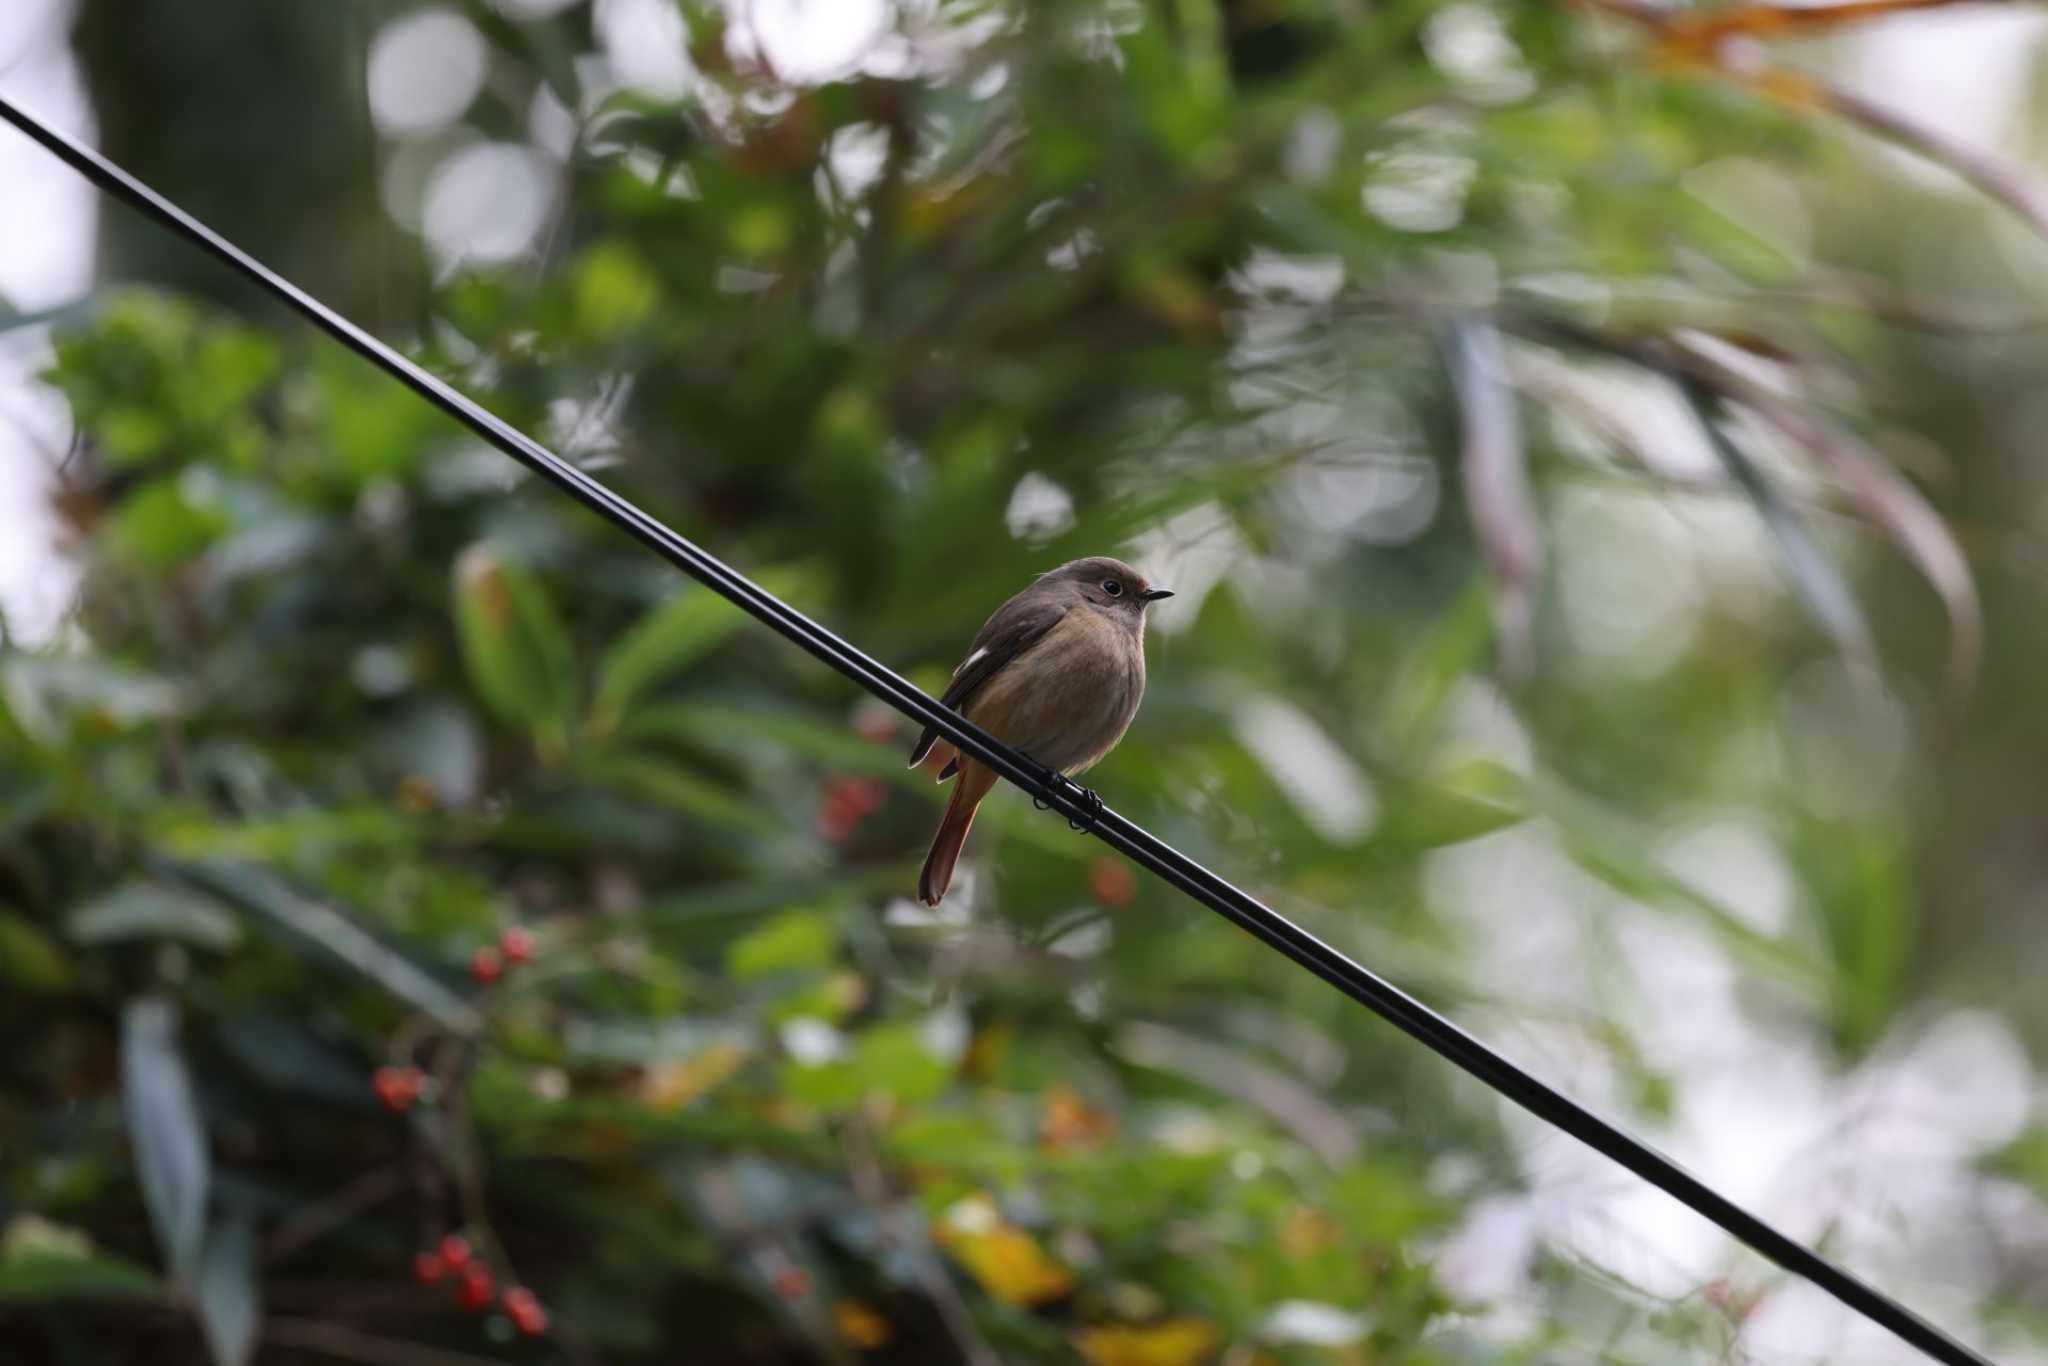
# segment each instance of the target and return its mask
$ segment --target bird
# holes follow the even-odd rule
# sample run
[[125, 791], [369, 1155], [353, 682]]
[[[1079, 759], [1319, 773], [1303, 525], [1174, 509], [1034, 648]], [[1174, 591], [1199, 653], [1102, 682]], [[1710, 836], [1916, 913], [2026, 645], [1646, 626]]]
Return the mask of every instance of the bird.
[[[1096, 764], [1118, 743], [1135, 717], [1146, 686], [1143, 640], [1147, 609], [1174, 592], [1154, 586], [1131, 565], [1107, 556], [1076, 559], [1045, 573], [998, 608], [985, 622], [940, 700], [1053, 775], [1072, 776]], [[927, 726], [914, 747], [908, 764], [913, 770], [938, 751], [949, 756], [937, 779], [959, 778], [920, 873], [917, 896], [926, 906], [936, 906], [945, 894], [978, 806], [997, 781], [996, 771], [940, 742], [935, 730]]]

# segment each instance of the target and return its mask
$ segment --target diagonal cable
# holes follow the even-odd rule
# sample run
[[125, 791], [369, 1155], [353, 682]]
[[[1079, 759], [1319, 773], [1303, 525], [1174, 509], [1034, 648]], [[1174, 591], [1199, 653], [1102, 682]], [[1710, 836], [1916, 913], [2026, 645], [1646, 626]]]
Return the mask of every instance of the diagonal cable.
[[928, 727], [1050, 808], [1372, 1011], [1494, 1090], [1643, 1178], [1778, 1265], [1812, 1283], [1947, 1366], [1993, 1366], [1987, 1359], [1901, 1304], [1731, 1201], [1670, 1160], [1538, 1079], [1455, 1024], [1271, 908], [1113, 810], [1092, 808], [1072, 781], [1053, 777], [867, 654], [767, 592], [726, 564], [265, 266], [108, 159], [0, 97], [0, 116], [104, 191], [254, 281], [322, 330], [577, 501], [913, 720]]

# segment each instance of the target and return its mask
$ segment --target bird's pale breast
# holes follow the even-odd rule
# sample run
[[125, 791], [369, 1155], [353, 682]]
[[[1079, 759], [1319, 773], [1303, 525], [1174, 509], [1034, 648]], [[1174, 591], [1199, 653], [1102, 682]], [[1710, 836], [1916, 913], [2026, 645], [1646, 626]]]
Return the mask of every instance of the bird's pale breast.
[[1141, 634], [1087, 606], [1077, 606], [1033, 646], [1007, 665], [979, 691], [966, 710], [970, 719], [1043, 764], [1066, 773], [1078, 772], [1097, 762], [1117, 743], [1135, 716], [1146, 684]]

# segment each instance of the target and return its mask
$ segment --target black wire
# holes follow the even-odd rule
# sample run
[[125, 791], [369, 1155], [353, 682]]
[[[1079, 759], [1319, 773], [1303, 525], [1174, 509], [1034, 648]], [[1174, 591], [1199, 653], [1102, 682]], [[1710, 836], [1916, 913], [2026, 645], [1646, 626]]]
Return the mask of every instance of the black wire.
[[1076, 824], [1363, 1005], [1498, 1092], [1645, 1179], [1778, 1265], [1808, 1280], [1934, 1358], [1952, 1366], [1991, 1366], [1991, 1362], [1897, 1302], [1751, 1214], [1652, 1149], [1558, 1092], [1373, 972], [1116, 812], [1084, 801], [1080, 788], [1037, 767], [879, 662], [770, 594], [634, 505], [264, 266], [116, 165], [0, 98], [0, 115], [97, 186], [253, 279], [324, 331], [646, 546], [919, 723], [932, 727], [956, 746]]

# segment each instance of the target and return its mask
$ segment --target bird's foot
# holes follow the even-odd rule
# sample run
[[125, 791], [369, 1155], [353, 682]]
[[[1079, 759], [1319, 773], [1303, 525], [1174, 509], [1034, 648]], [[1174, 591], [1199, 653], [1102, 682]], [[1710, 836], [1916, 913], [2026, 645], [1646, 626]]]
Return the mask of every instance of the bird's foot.
[[[1057, 793], [1082, 808], [1082, 816], [1069, 819], [1070, 829], [1085, 832], [1091, 831], [1106, 809], [1103, 799], [1091, 789], [1080, 785], [1064, 774], [1046, 767], [1038, 767], [1037, 776], [1048, 793]], [[1052, 810], [1054, 805], [1047, 795], [1033, 794], [1033, 806], [1040, 810]]]
[[1070, 795], [1083, 808], [1083, 816], [1069, 820], [1070, 829], [1086, 833], [1091, 832], [1106, 810], [1106, 805], [1101, 797], [1093, 790], [1063, 777], [1062, 781], [1070, 791]]
[[[1038, 765], [1027, 754], [1026, 759], [1035, 770], [1035, 774], [1042, 789], [1046, 792], [1060, 791], [1070, 782], [1064, 775], [1049, 767]], [[1033, 793], [1033, 807], [1040, 811], [1052, 809], [1052, 803], [1044, 793]]]

